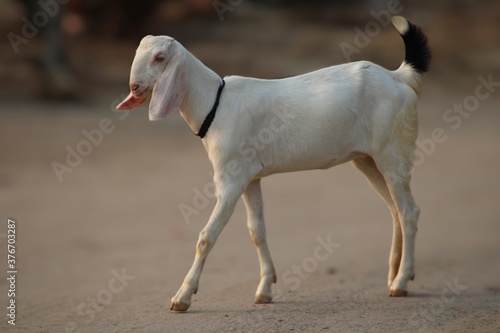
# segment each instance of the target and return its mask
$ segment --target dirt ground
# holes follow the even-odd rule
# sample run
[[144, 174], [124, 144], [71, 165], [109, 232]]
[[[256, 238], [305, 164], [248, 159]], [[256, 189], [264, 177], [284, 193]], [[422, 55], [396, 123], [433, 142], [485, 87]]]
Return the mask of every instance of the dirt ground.
[[[6, 267], [6, 218], [11, 217], [17, 221], [18, 307], [15, 329], [2, 320], [1, 330], [12, 332], [255, 332], [316, 331], [337, 332], [498, 332], [500, 328], [500, 244], [500, 178], [498, 174], [500, 163], [498, 96], [487, 101], [455, 131], [437, 115], [460, 99], [430, 81], [421, 99], [421, 142], [429, 138], [433, 129], [442, 128], [448, 138], [414, 170], [413, 191], [422, 209], [417, 242], [416, 280], [410, 284], [410, 295], [406, 298], [389, 298], [385, 283], [391, 235], [390, 216], [383, 203], [360, 174], [348, 165], [327, 170], [273, 176], [263, 181], [269, 243], [278, 274], [275, 303], [255, 306], [252, 302], [259, 275], [257, 257], [245, 226], [245, 213], [241, 203], [206, 263], [199, 290], [188, 313], [174, 313], [169, 310], [169, 300], [175, 293], [192, 262], [197, 236], [208, 217], [214, 202], [198, 202], [199, 214], [184, 220], [178, 206], [183, 203], [192, 207], [195, 194], [209, 184], [211, 169], [202, 145], [177, 115], [158, 123], [149, 123], [145, 109], [132, 112], [122, 119], [105, 105], [71, 106], [43, 104], [7, 105], [0, 115], [2, 163], [0, 176], [2, 204], [1, 267]], [[113, 129], [71, 173], [64, 173], [60, 183], [51, 165], [55, 161], [65, 163], [67, 145], [74, 148], [85, 138], [81, 131], [96, 129], [103, 118], [111, 119]], [[338, 245], [324, 261], [314, 260], [315, 248], [328, 239]], [[7, 284], [3, 268], [0, 291], [4, 312], [6, 307]], [[110, 282], [123, 272], [127, 278], [120, 283]], [[302, 273], [293, 273], [294, 266], [304, 267]]]
[[[388, 209], [360, 173], [347, 164], [329, 170], [276, 175], [263, 180], [268, 239], [278, 276], [273, 304], [253, 305], [253, 296], [259, 280], [258, 259], [246, 227], [246, 215], [241, 201], [206, 262], [198, 291], [187, 313], [170, 312], [170, 298], [175, 294], [193, 261], [196, 241], [214, 206], [213, 198], [202, 199], [200, 194], [211, 188], [211, 168], [202, 145], [177, 114], [159, 122], [148, 122], [146, 107], [129, 113], [113, 113], [112, 108], [126, 91], [127, 72], [112, 62], [108, 70], [124, 83], [86, 89], [85, 96], [94, 96], [77, 103], [42, 102], [32, 99], [3, 98], [0, 102], [0, 284], [1, 332], [481, 332], [500, 332], [500, 121], [498, 87], [491, 88], [490, 95], [463, 116], [455, 114], [452, 122], [442, 119], [449, 109], [472, 101], [482, 78], [500, 82], [498, 71], [469, 67], [469, 72], [447, 82], [436, 77], [446, 71], [441, 67], [425, 80], [420, 102], [419, 160], [412, 181], [414, 195], [421, 208], [416, 255], [416, 279], [409, 284], [410, 294], [405, 298], [389, 298], [386, 283], [392, 227]], [[7, 218], [13, 218], [17, 225], [16, 326], [7, 324]], [[313, 58], [307, 63], [281, 54], [274, 59], [294, 73], [325, 65], [326, 59]], [[211, 67], [223, 66], [216, 61], [221, 49], [211, 48], [203, 60]], [[230, 49], [233, 58], [245, 57], [244, 40]], [[224, 68], [266, 69], [257, 61], [250, 64]], [[209, 44], [208, 40], [192, 44], [190, 49], [200, 52]], [[196, 212], [188, 218], [182, 215], [180, 208], [188, 206]], [[87, 156], [68, 157], [68, 151], [83, 150]], [[54, 161], [66, 166], [65, 172], [54, 172]], [[129, 66], [133, 53], [116, 61]], [[84, 133], [95, 133], [101, 127], [92, 144]], [[313, 37], [315, 30], [296, 30]], [[437, 47], [441, 39], [436, 34], [431, 37]], [[325, 250], [323, 243], [332, 242], [335, 246]], [[397, 60], [402, 51], [387, 56]], [[368, 60], [379, 60], [380, 52]]]

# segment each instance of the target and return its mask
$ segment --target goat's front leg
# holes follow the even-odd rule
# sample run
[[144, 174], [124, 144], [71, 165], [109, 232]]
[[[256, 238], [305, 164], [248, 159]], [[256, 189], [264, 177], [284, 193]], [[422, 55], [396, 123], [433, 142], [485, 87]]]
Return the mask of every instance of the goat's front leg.
[[255, 303], [269, 303], [272, 299], [272, 294], [271, 287], [272, 283], [276, 283], [276, 275], [267, 242], [263, 210], [263, 202], [260, 183], [260, 179], [256, 179], [250, 183], [242, 196], [247, 210], [248, 227], [252, 240], [256, 247], [259, 259], [261, 275], [260, 282], [255, 297]]
[[219, 235], [227, 223], [241, 194], [236, 188], [237, 187], [226, 184], [220, 187], [222, 193], [218, 197], [216, 205], [208, 222], [204, 229], [200, 232], [198, 241], [196, 247], [196, 253], [194, 262], [176, 295], [172, 298], [171, 305], [171, 310], [180, 311], [186, 311], [189, 307], [191, 303], [191, 298], [197, 291], [202, 270], [206, 259], [210, 251], [214, 245]]

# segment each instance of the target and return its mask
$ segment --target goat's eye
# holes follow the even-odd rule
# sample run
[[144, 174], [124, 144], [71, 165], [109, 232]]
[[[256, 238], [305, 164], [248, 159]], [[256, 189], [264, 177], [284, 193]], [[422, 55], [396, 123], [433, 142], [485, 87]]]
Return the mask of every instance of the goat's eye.
[[164, 56], [160, 54], [161, 55], [156, 55], [155, 57], [155, 61], [160, 62], [164, 61], [165, 59], [165, 57]]

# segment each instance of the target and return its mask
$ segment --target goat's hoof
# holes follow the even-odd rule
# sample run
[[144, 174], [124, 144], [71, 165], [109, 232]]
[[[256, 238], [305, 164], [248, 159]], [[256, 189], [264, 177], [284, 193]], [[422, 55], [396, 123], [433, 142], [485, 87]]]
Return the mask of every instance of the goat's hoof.
[[272, 296], [260, 295], [256, 295], [255, 298], [254, 303], [257, 304], [264, 304], [271, 303], [272, 299]]
[[410, 276], [410, 280], [413, 281], [415, 278], [415, 274], [413, 274]]
[[390, 296], [393, 297], [403, 297], [407, 296], [408, 292], [405, 290], [404, 290], [395, 289], [390, 291]]
[[189, 308], [190, 304], [187, 304], [179, 302], [172, 302], [171, 305], [170, 310], [182, 312], [187, 310]]

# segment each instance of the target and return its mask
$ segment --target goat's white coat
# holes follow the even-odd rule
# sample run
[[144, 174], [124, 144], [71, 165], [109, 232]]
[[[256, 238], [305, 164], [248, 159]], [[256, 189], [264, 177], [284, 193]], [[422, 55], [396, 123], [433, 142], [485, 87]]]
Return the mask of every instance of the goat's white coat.
[[[390, 71], [370, 62], [362, 61], [325, 68], [299, 76], [276, 80], [265, 80], [235, 76], [225, 77], [226, 83], [215, 118], [203, 142], [214, 168], [214, 179], [217, 190], [217, 204], [207, 225], [200, 233], [195, 260], [180, 289], [172, 300], [172, 309], [182, 311], [189, 307], [192, 294], [196, 292], [205, 259], [231, 215], [238, 199], [242, 195], [247, 209], [249, 230], [258, 252], [261, 269], [261, 280], [254, 299], [258, 303], [271, 302], [271, 284], [277, 280], [266, 240], [260, 179], [274, 173], [327, 168], [350, 161], [362, 172], [387, 203], [392, 215], [394, 228], [388, 284], [392, 296], [405, 296], [408, 280], [413, 279], [414, 245], [419, 209], [413, 199], [409, 185], [412, 160], [417, 134], [417, 96], [421, 76], [404, 62], [396, 71]], [[193, 132], [197, 133], [213, 104], [221, 79], [172, 38], [146, 36], [139, 47], [132, 67], [130, 86], [136, 88], [118, 108], [125, 109], [137, 106], [153, 91], [150, 113], [151, 120], [160, 119], [177, 107]], [[399, 31], [404, 30], [406, 20], [394, 22]], [[170, 61], [157, 61], [158, 54]]]

